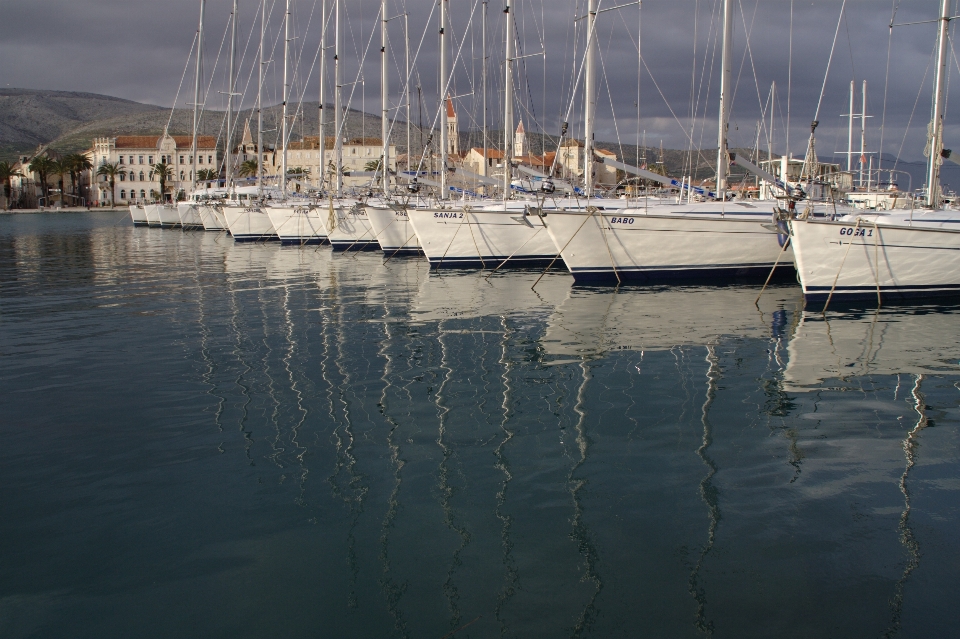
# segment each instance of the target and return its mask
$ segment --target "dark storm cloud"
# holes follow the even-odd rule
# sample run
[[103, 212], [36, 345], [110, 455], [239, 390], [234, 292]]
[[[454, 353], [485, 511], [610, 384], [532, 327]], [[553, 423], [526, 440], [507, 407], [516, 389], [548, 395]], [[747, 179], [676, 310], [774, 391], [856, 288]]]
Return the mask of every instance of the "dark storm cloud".
[[[173, 103], [196, 29], [200, 0], [166, 0], [152, 3], [115, 0], [42, 0], [7, 4], [0, 28], [0, 51], [4, 60], [4, 86], [89, 91], [168, 106]], [[597, 138], [634, 143], [644, 130], [650, 146], [686, 147], [690, 131], [697, 146], [715, 147], [718, 85], [720, 0], [645, 0], [643, 4], [601, 14], [597, 34], [601, 55]], [[868, 81], [868, 147], [876, 151], [885, 106], [884, 151], [895, 154], [900, 148], [909, 119], [913, 121], [902, 152], [906, 158], [920, 157], [929, 110], [935, 24], [894, 28], [886, 89], [889, 24], [894, 3], [881, 1], [847, 1], [819, 114], [818, 149], [824, 160], [845, 147], [849, 82], [856, 81], [858, 112], [861, 81]], [[545, 51], [545, 57], [530, 56], [518, 64], [518, 116], [523, 116], [528, 132], [556, 133], [571, 101], [571, 85], [578, 72], [584, 36], [574, 28], [573, 18], [583, 13], [585, 0], [514, 0], [520, 45], [525, 55]], [[737, 81], [732, 127], [732, 144], [752, 147], [759, 118], [772, 82], [777, 84], [774, 150], [783, 151], [786, 121], [791, 1], [739, 0], [735, 3], [734, 77]], [[790, 115], [792, 152], [802, 154], [817, 106], [842, 3], [838, 0], [809, 2], [793, 2], [793, 55]], [[457, 100], [462, 129], [480, 126], [480, 0], [450, 0], [452, 60], [460, 49], [451, 94], [474, 94]], [[379, 104], [379, 35], [374, 35], [361, 76], [358, 63], [376, 26], [379, 0], [345, 0], [344, 82], [359, 80], [351, 106], [377, 112]], [[424, 122], [433, 121], [438, 93], [436, 12], [427, 25], [434, 4], [428, 0], [390, 0], [390, 16], [409, 13], [411, 48], [415, 53], [424, 34], [414, 82], [422, 89]], [[294, 0], [296, 49], [304, 52], [294, 87], [309, 100], [317, 100], [316, 71], [304, 82], [317, 50], [321, 0]], [[501, 118], [503, 1], [488, 2], [488, 123], [495, 128]], [[223, 102], [223, 58], [214, 71], [232, 0], [207, 0], [206, 68], [214, 77], [207, 104], [218, 108]], [[926, 21], [937, 16], [937, 0], [900, 1], [896, 22]], [[403, 19], [390, 24], [394, 63], [392, 104], [399, 104], [403, 45]], [[253, 98], [257, 33], [252, 36], [240, 72], [247, 106]], [[246, 46], [258, 11], [257, 1], [240, 0], [241, 49]], [[278, 101], [281, 88], [279, 43], [268, 74], [266, 101]], [[269, 42], [278, 42], [284, 0], [270, 1]], [[570, 129], [581, 132], [582, 100], [575, 94]], [[637, 120], [638, 35], [645, 66], [639, 76], [641, 119]], [[946, 146], [960, 145], [960, 127], [947, 126]], [[189, 71], [178, 102], [181, 106], [191, 99]], [[601, 7], [623, 4], [625, 0], [601, 0]], [[951, 54], [949, 69], [956, 76], [957, 58]], [[415, 90], [413, 119], [421, 118]]]

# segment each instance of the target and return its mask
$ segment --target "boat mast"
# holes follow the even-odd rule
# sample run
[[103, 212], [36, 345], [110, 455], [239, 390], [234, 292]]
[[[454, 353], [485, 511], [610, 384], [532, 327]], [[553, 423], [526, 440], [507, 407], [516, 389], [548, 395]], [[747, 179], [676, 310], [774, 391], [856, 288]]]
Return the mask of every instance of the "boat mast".
[[482, 34], [481, 55], [482, 65], [481, 69], [482, 91], [482, 135], [483, 161], [481, 175], [487, 176], [488, 155], [487, 132], [487, 47], [486, 39], [487, 33], [487, 8], [488, 2], [485, 0], [482, 3]]
[[[768, 136], [768, 160], [770, 163], [770, 171], [773, 172], [773, 163], [774, 127], [774, 107], [776, 96], [776, 88], [775, 81], [771, 83], [770, 100], [770, 110]], [[785, 175], [781, 178], [785, 180]]]
[[447, 0], [440, 0], [440, 6], [439, 19], [440, 23], [439, 32], [440, 61], [441, 117], [440, 143], [441, 151], [440, 174], [440, 199], [447, 199], [447, 170], [449, 135], [449, 123], [447, 119], [447, 98], [446, 94], [448, 70], [447, 53], [445, 30], [447, 23]]
[[409, 17], [408, 13], [404, 13], [405, 60], [405, 76], [406, 78], [404, 88], [406, 124], [407, 171], [410, 172], [411, 160], [411, 128], [410, 83], [411, 78], [410, 71], [409, 22]]
[[[206, 0], [200, 0], [200, 16], [197, 40], [197, 57], [195, 77], [195, 88], [193, 104], [193, 123], [192, 146], [192, 191], [196, 192], [197, 178], [197, 157], [198, 145], [197, 140], [202, 72], [202, 46], [203, 28]], [[163, 199], [163, 194], [161, 194], [161, 202]]]
[[260, 41], [258, 86], [257, 107], [257, 115], [258, 119], [257, 126], [258, 130], [256, 147], [258, 156], [257, 161], [258, 167], [257, 180], [258, 196], [259, 200], [263, 201], [263, 161], [264, 157], [263, 146], [263, 132], [262, 101], [265, 57], [265, 52], [264, 48], [265, 38], [266, 0], [263, 0], [261, 4], [262, 8], [261, 15], [261, 28]]
[[227, 126], [225, 173], [225, 187], [229, 190], [233, 188], [233, 159], [232, 155], [233, 149], [232, 141], [233, 137], [233, 99], [235, 91], [235, 69], [237, 34], [237, 22], [238, 0], [233, 0], [233, 9], [231, 21], [231, 44], [229, 64]]
[[386, 197], [390, 189], [389, 160], [389, 144], [388, 140], [389, 132], [389, 108], [388, 99], [389, 85], [387, 59], [388, 31], [387, 0], [382, 0], [381, 13], [381, 110], [382, 154], [381, 167], [383, 192]]
[[[505, 27], [505, 63], [504, 86], [504, 118], [503, 133], [504, 137], [503, 154], [503, 199], [509, 199], [511, 193], [513, 146], [513, 88], [513, 74], [514, 16], [512, 10], [512, 0], [506, 0], [506, 6], [504, 10], [506, 16]], [[597, 0], [589, 0], [594, 4]]]
[[286, 8], [284, 22], [284, 60], [283, 83], [282, 110], [282, 143], [281, 166], [281, 198], [286, 201], [287, 189], [287, 155], [288, 133], [288, 124], [287, 105], [289, 93], [289, 54], [290, 32], [290, 0], [286, 0]]
[[323, 180], [326, 168], [325, 161], [325, 114], [324, 110], [325, 88], [325, 67], [326, 43], [327, 11], [327, 0], [323, 0], [321, 7], [321, 35], [319, 61], [319, 107], [318, 112], [319, 124], [318, 142], [319, 156], [318, 187], [322, 188], [323, 184]]
[[[864, 185], [864, 165], [866, 161], [865, 156], [865, 121], [867, 117], [866, 113], [867, 103], [867, 81], [863, 79], [862, 90], [862, 107], [860, 116], [861, 122], [860, 132], [861, 134], [861, 142], [859, 164], [859, 185], [862, 189]], [[869, 173], [868, 178], [869, 181]]]
[[849, 102], [848, 123], [848, 138], [847, 161], [846, 171], [852, 174], [853, 135], [854, 125], [854, 117], [855, 85], [853, 80], [851, 80], [850, 85]]
[[597, 99], [596, 94], [596, 72], [595, 53], [596, 49], [595, 32], [595, 26], [598, 0], [589, 0], [588, 5], [585, 62], [584, 107], [584, 181], [585, 193], [588, 198], [593, 196], [594, 192], [593, 160], [594, 152], [594, 123]]
[[341, 10], [342, 0], [335, 0], [335, 49], [334, 53], [335, 83], [334, 105], [335, 115], [335, 153], [336, 193], [339, 198], [342, 193], [343, 184], [342, 165], [342, 142], [343, 138], [341, 129], [343, 118], [341, 106], [342, 70], [339, 58], [341, 53], [342, 38]]
[[939, 207], [940, 170], [942, 139], [941, 140], [944, 112], [948, 33], [950, 17], [950, 0], [942, 0], [938, 39], [938, 61], [934, 89], [933, 118], [929, 143], [930, 148], [926, 205], [932, 208]]
[[724, 0], [724, 29], [722, 51], [722, 69], [720, 95], [720, 104], [718, 142], [717, 179], [716, 189], [718, 197], [722, 200], [726, 200], [728, 157], [728, 139], [729, 117], [733, 91], [732, 80], [732, 51], [733, 5], [730, 0]]

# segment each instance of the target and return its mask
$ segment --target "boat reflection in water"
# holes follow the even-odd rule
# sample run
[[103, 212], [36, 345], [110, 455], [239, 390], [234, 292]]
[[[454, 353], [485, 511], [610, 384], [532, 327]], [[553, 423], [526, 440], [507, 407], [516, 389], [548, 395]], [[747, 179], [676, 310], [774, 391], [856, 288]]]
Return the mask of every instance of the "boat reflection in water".
[[[960, 312], [930, 307], [866, 313], [803, 314], [800, 287], [759, 287], [604, 289], [572, 287], [568, 274], [523, 272], [432, 271], [426, 260], [386, 260], [382, 254], [235, 242], [220, 235], [115, 227], [113, 215], [9, 217], [0, 238], [5, 381], [0, 429], [8, 444], [2, 472], [8, 490], [3, 587], [16, 599], [14, 626], [52, 636], [75, 636], [77, 604], [89, 609], [90, 635], [137, 634], [145, 614], [160, 621], [155, 636], [189, 635], [201, 618], [209, 634], [308, 636], [394, 637], [493, 636], [654, 636], [948, 636], [957, 587], [958, 401]], [[20, 597], [28, 575], [31, 592], [65, 594]], [[68, 600], [94, 588], [97, 597]]]
[[898, 307], [876, 311], [821, 314], [817, 312], [803, 312], [789, 344], [789, 363], [784, 373], [784, 386], [786, 391], [797, 392], [818, 388], [827, 379], [850, 380], [873, 376], [898, 376], [935, 375], [960, 376], [960, 307], [923, 306], [919, 307]]
[[[784, 373], [784, 390], [794, 393], [819, 392], [826, 386], [835, 385], [860, 389], [875, 384], [877, 380], [894, 378], [893, 399], [901, 402], [899, 419], [905, 432], [901, 445], [904, 458], [902, 473], [895, 479], [904, 501], [897, 528], [900, 543], [903, 569], [890, 597], [891, 617], [884, 636], [894, 636], [902, 630], [904, 604], [908, 579], [920, 566], [921, 544], [913, 525], [910, 475], [920, 460], [921, 433], [932, 423], [927, 413], [931, 410], [924, 392], [925, 385], [941, 380], [957, 382], [960, 377], [960, 307], [921, 306], [827, 314], [807, 312], [803, 314], [789, 344], [789, 362]], [[935, 466], [937, 454], [930, 449], [927, 454]], [[905, 411], [901, 410], [904, 403], [910, 408]]]

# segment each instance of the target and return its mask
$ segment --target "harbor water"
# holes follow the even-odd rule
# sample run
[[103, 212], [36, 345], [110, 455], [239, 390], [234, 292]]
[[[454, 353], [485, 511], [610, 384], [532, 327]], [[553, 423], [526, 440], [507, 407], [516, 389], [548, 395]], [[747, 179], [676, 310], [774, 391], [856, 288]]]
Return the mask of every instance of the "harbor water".
[[430, 638], [533, 637], [943, 637], [959, 635], [954, 607], [960, 598], [960, 309], [930, 306], [803, 311], [799, 285], [778, 285], [757, 298], [759, 287], [579, 288], [564, 270], [540, 271], [430, 271], [425, 260], [258, 243], [236, 244], [228, 235], [134, 227], [120, 211], [0, 217], [0, 637], [218, 637]]

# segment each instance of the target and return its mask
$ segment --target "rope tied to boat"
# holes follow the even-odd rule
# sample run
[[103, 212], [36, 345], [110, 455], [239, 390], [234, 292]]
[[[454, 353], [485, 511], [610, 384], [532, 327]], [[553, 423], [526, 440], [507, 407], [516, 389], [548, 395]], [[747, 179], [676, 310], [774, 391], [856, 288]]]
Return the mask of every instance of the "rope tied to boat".
[[[838, 282], [839, 277], [848, 254], [853, 244], [852, 239], [848, 244], [847, 250], [846, 250], [842, 259], [827, 299], [824, 305], [822, 312], [824, 317]], [[862, 219], [858, 217], [854, 228], [854, 232], [852, 237], [856, 237], [856, 232], [859, 228]]]

